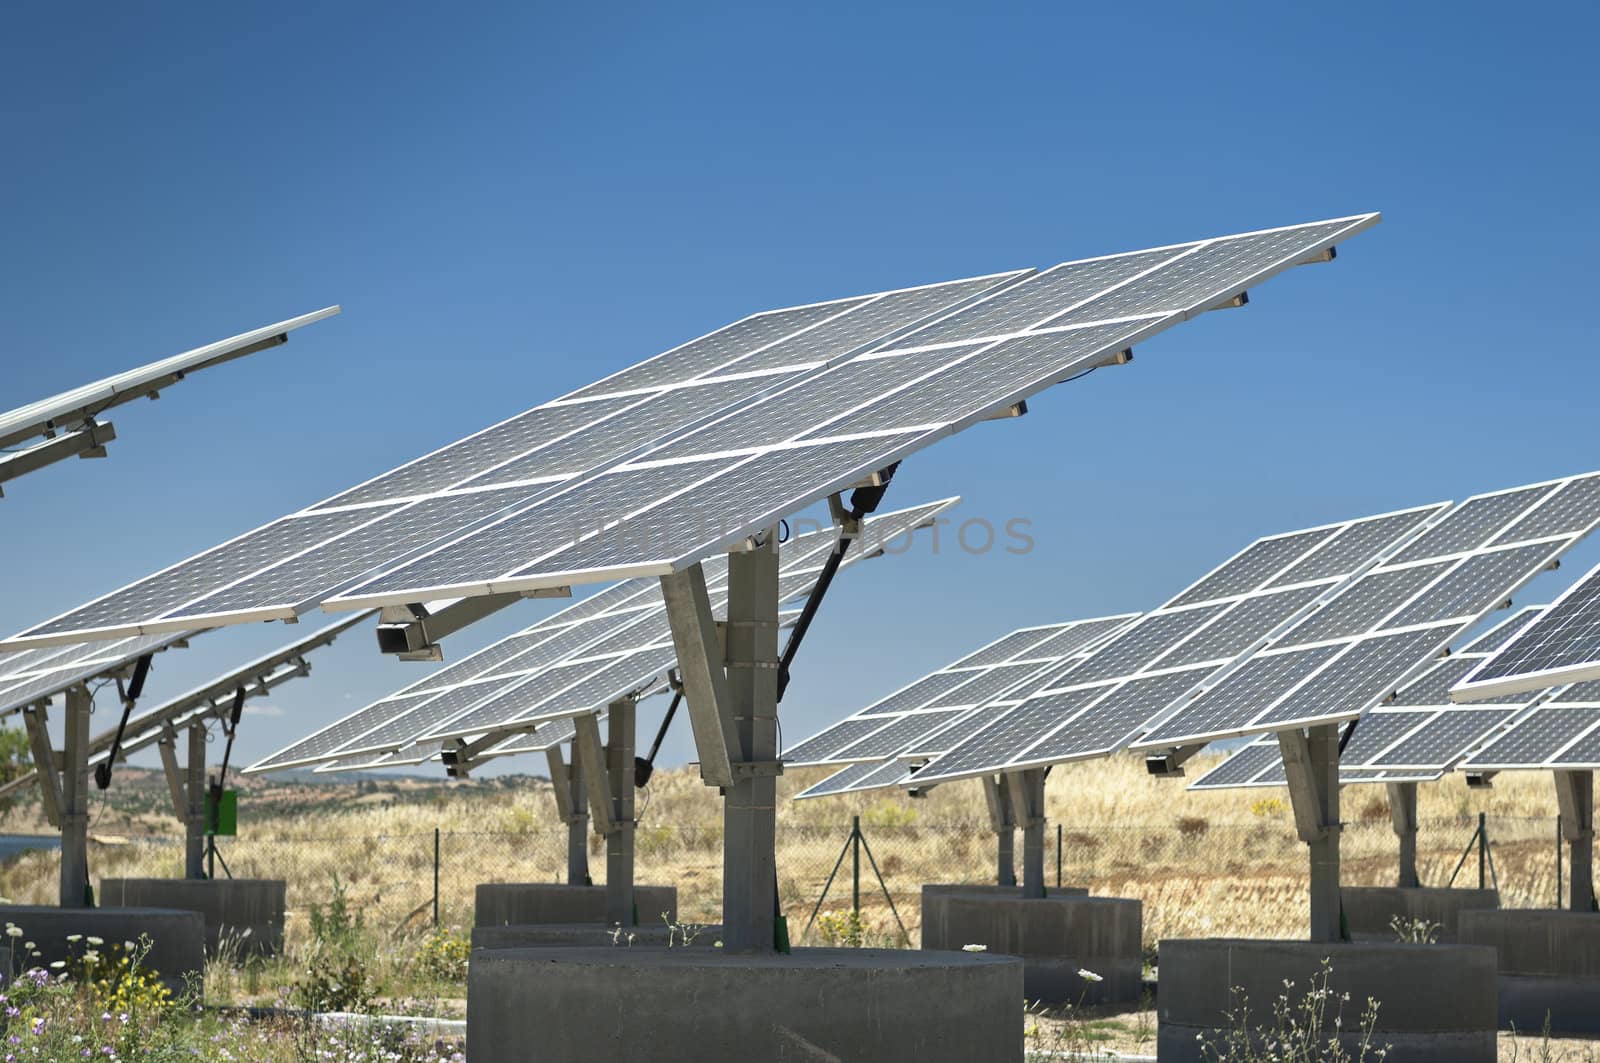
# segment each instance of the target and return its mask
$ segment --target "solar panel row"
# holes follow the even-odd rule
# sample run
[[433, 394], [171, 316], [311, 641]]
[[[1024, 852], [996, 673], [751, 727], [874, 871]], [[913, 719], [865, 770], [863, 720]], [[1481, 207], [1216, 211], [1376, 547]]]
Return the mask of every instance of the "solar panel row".
[[[659, 587], [655, 580], [637, 580], [606, 589], [354, 713], [248, 767], [248, 773], [394, 753], [417, 745], [417, 754], [433, 755], [445, 739], [535, 729], [540, 721], [599, 710], [616, 697], [647, 685], [675, 663]], [[955, 504], [955, 498], [867, 518], [859, 540], [845, 556], [845, 567], [875, 556]], [[837, 539], [834, 528], [800, 533], [781, 550], [780, 580], [789, 586], [785, 601], [808, 593]], [[707, 585], [715, 606], [720, 608], [726, 594], [726, 559], [719, 557], [706, 565]]]

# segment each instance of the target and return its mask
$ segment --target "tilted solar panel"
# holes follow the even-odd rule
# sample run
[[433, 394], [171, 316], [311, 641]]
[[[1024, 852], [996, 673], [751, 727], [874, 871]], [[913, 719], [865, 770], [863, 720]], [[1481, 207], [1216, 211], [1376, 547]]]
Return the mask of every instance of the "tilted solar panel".
[[[433, 542], [550, 494], [582, 473], [602, 469], [780, 385], [821, 370], [1019, 278], [1012, 272], [753, 315], [598, 383], [535, 408], [80, 607], [0, 645], [9, 648], [273, 619], [291, 619], [383, 564], [392, 565]], [[624, 472], [606, 480], [614, 494], [596, 509], [572, 511], [569, 529], [586, 528], [595, 517], [655, 498], [664, 486], [661, 475]]]
[[830, 493], [1086, 369], [1116, 361], [1119, 352], [1205, 310], [1234, 304], [1243, 290], [1296, 264], [1324, 258], [1327, 248], [1377, 221], [1375, 214], [1060, 265], [853, 360], [800, 380], [611, 469], [591, 475], [432, 548], [324, 602], [328, 609], [493, 594], [679, 571]]
[[[515, 735], [537, 730], [539, 720], [602, 709], [614, 698], [649, 682], [676, 662], [663, 622], [664, 604], [656, 580], [638, 580], [610, 587], [358, 711], [248, 767], [248, 773], [360, 758], [363, 766], [377, 755], [396, 752], [413, 745], [438, 747], [445, 738], [477, 736], [503, 729]], [[882, 554], [887, 547], [932, 521], [959, 500], [945, 500], [865, 518], [858, 541], [846, 553], [841, 569]], [[783, 600], [808, 594], [838, 538], [832, 527], [798, 534], [781, 551], [780, 578], [799, 575]], [[720, 609], [726, 593], [726, 561], [720, 558], [707, 565], [707, 585], [715, 607]]]
[[918, 780], [973, 777], [1012, 768], [1102, 755], [1123, 747], [1153, 715], [1237, 657], [1261, 647], [1269, 637], [1308, 614], [1361, 571], [1376, 564], [1445, 512], [1449, 504], [1437, 504], [1260, 538], [1069, 667], [1046, 674], [1013, 699], [1017, 705], [919, 771]]

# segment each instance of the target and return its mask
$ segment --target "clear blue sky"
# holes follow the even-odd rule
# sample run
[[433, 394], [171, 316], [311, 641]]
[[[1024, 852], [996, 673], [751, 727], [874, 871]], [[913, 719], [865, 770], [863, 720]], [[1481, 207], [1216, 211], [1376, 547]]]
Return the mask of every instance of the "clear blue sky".
[[[110, 461], [66, 463], [14, 483], [0, 506], [2, 622], [13, 631], [592, 379], [758, 309], [1369, 210], [1387, 217], [1330, 266], [1299, 270], [1256, 291], [1250, 307], [1184, 325], [1141, 350], [1134, 364], [1046, 394], [1024, 420], [983, 426], [908, 462], [888, 501], [902, 505], [960, 492], [967, 516], [1030, 519], [1037, 547], [1028, 557], [927, 552], [863, 567], [839, 586], [804, 654], [783, 718], [791, 741], [1013, 626], [1151, 607], [1255, 535], [1600, 467], [1593, 330], [1598, 10], [1591, 5], [963, 5], [169, 5], [12, 8], [0, 41], [4, 128], [0, 408], [8, 408], [136, 364], [337, 301], [345, 315], [297, 334], [288, 346], [194, 378], [153, 405], [125, 407]], [[286, 686], [240, 738], [244, 757], [260, 756], [422, 673], [377, 655], [365, 632], [320, 656], [315, 677]], [[308, 628], [225, 630], [160, 663], [150, 685], [157, 698]], [[455, 657], [554, 608], [528, 602], [450, 642]]]

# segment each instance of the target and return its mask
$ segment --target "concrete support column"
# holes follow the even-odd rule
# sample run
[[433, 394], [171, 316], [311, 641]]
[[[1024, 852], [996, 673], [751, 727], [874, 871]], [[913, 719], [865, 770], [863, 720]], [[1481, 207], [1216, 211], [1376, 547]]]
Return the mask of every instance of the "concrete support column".
[[1045, 769], [1029, 769], [1006, 774], [1012, 812], [1023, 828], [1023, 883], [1022, 894], [1024, 898], [1042, 898], [1046, 895], [1044, 874], [1045, 822], [1044, 808], [1045, 788]]
[[1593, 793], [1594, 775], [1592, 771], [1557, 771], [1554, 773], [1563, 834], [1569, 846], [1570, 910], [1578, 912], [1591, 912], [1596, 907], [1593, 880]]
[[1339, 847], [1341, 827], [1339, 817], [1338, 726], [1331, 724], [1277, 733], [1299, 837], [1308, 844], [1310, 879], [1310, 940], [1317, 942], [1339, 941], [1342, 937], [1339, 877]]
[[1416, 863], [1417, 819], [1417, 784], [1412, 782], [1386, 784], [1393, 828], [1399, 842], [1398, 877], [1397, 885], [1404, 888], [1420, 886]]
[[87, 689], [78, 684], [67, 691], [64, 727], [64, 763], [61, 782], [61, 817], [62, 845], [60, 879], [60, 905], [63, 909], [88, 907], [89, 872], [87, 856], [88, 800], [89, 773], [88, 758], [91, 700]]
[[185, 879], [204, 879], [206, 794], [207, 790], [205, 770], [206, 728], [197, 722], [188, 728], [188, 741], [185, 792]]
[[725, 946], [729, 951], [767, 953], [775, 951], [776, 877], [775, 854], [775, 804], [777, 775], [781, 770], [777, 749], [778, 613], [778, 553], [776, 529], [767, 529], [762, 546], [728, 554], [728, 605], [725, 646], [728, 705], [732, 715], [730, 759], [734, 777], [725, 794], [724, 891], [723, 917]]
[[634, 926], [638, 923], [634, 900], [635, 819], [634, 793], [635, 703], [630, 697], [611, 702], [608, 712], [608, 731], [606, 749], [607, 774], [612, 805], [613, 830], [606, 836], [607, 864], [606, 888], [607, 922], [612, 925]]
[[1015, 817], [1013, 813], [1008, 788], [1001, 777], [984, 776], [983, 781], [985, 797], [997, 842], [997, 885], [1005, 887], [1016, 886], [1014, 850]]

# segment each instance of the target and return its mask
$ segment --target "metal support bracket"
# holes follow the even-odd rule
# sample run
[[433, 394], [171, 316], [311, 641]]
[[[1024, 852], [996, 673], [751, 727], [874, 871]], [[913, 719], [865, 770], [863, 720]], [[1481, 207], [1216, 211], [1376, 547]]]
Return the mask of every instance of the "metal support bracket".
[[784, 773], [784, 767], [781, 760], [756, 762], [738, 762], [731, 765], [734, 778], [738, 779], [768, 777], [778, 777]]
[[1277, 733], [1286, 775], [1297, 832], [1301, 841], [1309, 843], [1325, 840], [1339, 824], [1327, 822], [1328, 797], [1326, 784], [1314, 770], [1307, 736], [1303, 731], [1295, 729]]
[[520, 600], [522, 594], [508, 593], [383, 607], [376, 630], [380, 651], [407, 660], [442, 660], [443, 654], [439, 643], [443, 638]]
[[598, 719], [594, 714], [588, 714], [574, 719], [576, 731], [573, 743], [573, 759], [581, 772], [591, 811], [594, 832], [601, 835], [610, 835], [619, 829], [612, 813], [612, 799], [609, 788], [604, 749], [601, 740]]
[[46, 724], [46, 709], [42, 704], [26, 708], [23, 714], [32, 754], [44, 813], [49, 824], [59, 830], [62, 825], [62, 798], [60, 777]]
[[1148, 774], [1159, 777], [1183, 777], [1185, 773], [1183, 766], [1187, 760], [1204, 748], [1203, 744], [1177, 747], [1167, 751], [1147, 756], [1145, 761]]
[[725, 788], [734, 784], [731, 752], [739, 747], [721, 642], [709, 602], [702, 566], [697, 563], [682, 571], [662, 576], [660, 580], [700, 764], [701, 778], [709, 785]]
[[175, 746], [176, 736], [170, 725], [158, 741], [158, 750], [168, 786], [175, 818], [181, 821], [187, 816], [187, 799], [184, 775], [178, 763]]

